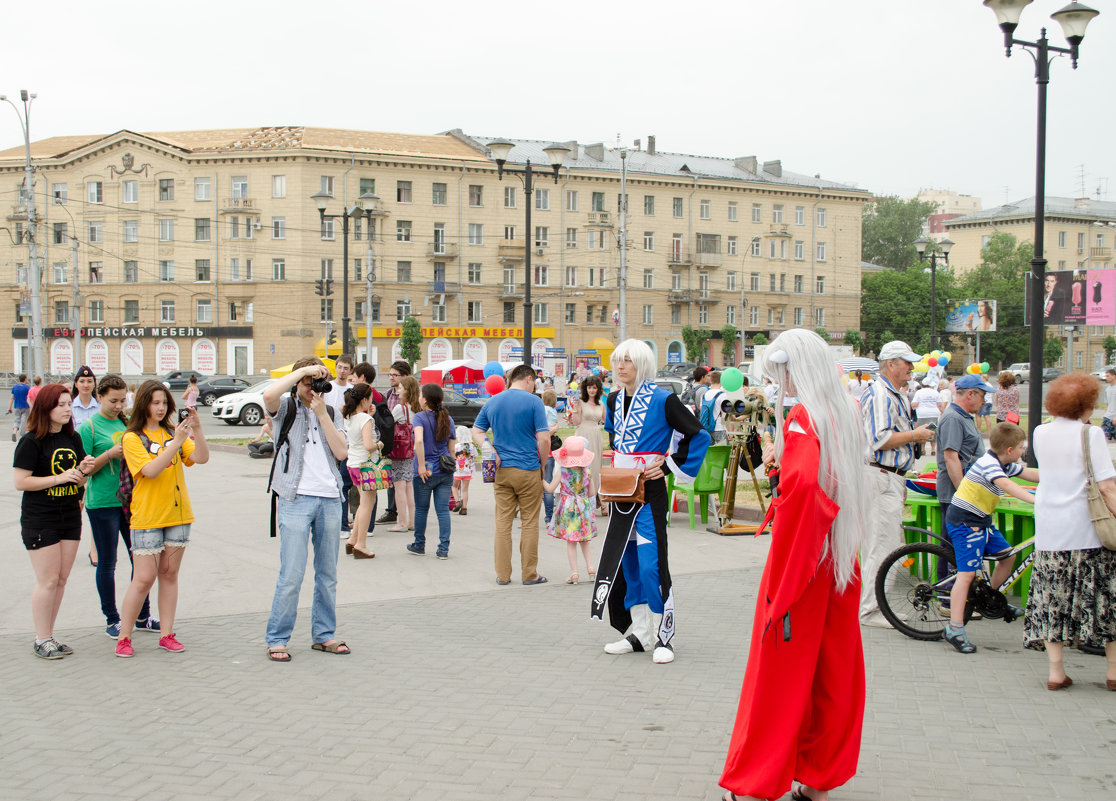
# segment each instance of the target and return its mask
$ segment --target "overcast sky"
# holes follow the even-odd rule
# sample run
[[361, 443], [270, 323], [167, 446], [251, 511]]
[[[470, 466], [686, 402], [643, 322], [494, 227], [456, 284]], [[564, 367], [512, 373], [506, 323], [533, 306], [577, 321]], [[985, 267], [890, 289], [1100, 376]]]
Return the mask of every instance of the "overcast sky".
[[[559, 3], [546, 1], [466, 3], [455, 0], [293, 2], [91, 2], [15, 3], [4, 11], [4, 46], [0, 54], [0, 93], [37, 92], [32, 118], [32, 139], [57, 135], [281, 125], [305, 125], [430, 134], [457, 127], [474, 134], [615, 144], [654, 134], [662, 151], [782, 161], [787, 169], [856, 185], [879, 194], [912, 195], [926, 186], [980, 196], [986, 207], [1034, 193], [1036, 90], [1031, 57], [1021, 49], [1005, 60], [994, 15], [977, 0], [775, 0]], [[1116, 106], [1110, 93], [1116, 70], [1116, 3], [1087, 0], [1103, 13], [1091, 24], [1076, 73], [1066, 57], [1054, 61], [1049, 100], [1047, 194], [1116, 199], [1116, 149], [1112, 146]], [[1026, 9], [1017, 36], [1033, 40], [1047, 23], [1052, 44], [1065, 45], [1060, 27], [1048, 17], [1069, 0], [1038, 0]], [[12, 109], [0, 109], [0, 148], [21, 144], [21, 133]]]

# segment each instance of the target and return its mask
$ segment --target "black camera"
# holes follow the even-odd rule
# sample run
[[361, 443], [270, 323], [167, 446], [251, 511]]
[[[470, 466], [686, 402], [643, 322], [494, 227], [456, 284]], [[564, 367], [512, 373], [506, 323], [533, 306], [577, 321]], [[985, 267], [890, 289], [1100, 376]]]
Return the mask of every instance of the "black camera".
[[322, 394], [330, 392], [332, 389], [332, 385], [329, 379], [323, 378], [317, 378], [312, 380], [311, 387], [312, 391], [316, 393]]
[[178, 410], [178, 421], [181, 422], [187, 420], [189, 417], [189, 408], [182, 408]]

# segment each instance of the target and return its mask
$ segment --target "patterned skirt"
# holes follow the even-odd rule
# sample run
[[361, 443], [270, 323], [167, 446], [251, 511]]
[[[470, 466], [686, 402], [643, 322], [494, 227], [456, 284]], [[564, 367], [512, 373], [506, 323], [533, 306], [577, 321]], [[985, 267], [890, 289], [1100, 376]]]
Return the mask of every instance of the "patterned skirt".
[[1024, 627], [1024, 643], [1027, 648], [1044, 651], [1046, 642], [1089, 645], [1099, 647], [1116, 640], [1116, 551], [1100, 548], [1068, 551], [1036, 551], [1026, 608]]
[[415, 456], [403, 459], [392, 459], [393, 475], [393, 483], [405, 482], [409, 483], [413, 481], [415, 477]]

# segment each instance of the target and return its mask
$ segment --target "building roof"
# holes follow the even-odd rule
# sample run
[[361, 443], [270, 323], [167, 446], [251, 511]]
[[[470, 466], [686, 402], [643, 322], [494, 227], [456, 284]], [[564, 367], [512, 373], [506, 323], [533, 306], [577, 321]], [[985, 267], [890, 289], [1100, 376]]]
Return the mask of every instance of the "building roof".
[[[1047, 196], [1045, 200], [1044, 216], [1072, 217], [1087, 220], [1116, 220], [1116, 202], [1103, 201], [1086, 198], [1072, 198]], [[947, 228], [984, 222], [1033, 219], [1035, 215], [1035, 197], [1031, 196], [1022, 200], [947, 220], [943, 223]]]
[[[766, 183], [789, 187], [820, 188], [870, 194], [852, 185], [787, 171], [779, 161], [760, 162], [753, 156], [738, 158], [703, 156], [628, 148], [627, 153], [627, 170], [629, 174], [655, 175], [672, 178], [741, 181], [752, 183]], [[608, 148], [602, 144], [583, 144], [573, 141], [557, 142], [572, 150], [562, 164], [571, 168], [620, 173], [622, 148]], [[509, 155], [508, 162], [519, 164], [529, 161], [548, 167], [549, 161], [542, 149], [556, 142], [508, 138], [515, 146]], [[475, 145], [480, 152], [486, 152], [487, 143], [503, 137], [481, 136], [450, 131]]]

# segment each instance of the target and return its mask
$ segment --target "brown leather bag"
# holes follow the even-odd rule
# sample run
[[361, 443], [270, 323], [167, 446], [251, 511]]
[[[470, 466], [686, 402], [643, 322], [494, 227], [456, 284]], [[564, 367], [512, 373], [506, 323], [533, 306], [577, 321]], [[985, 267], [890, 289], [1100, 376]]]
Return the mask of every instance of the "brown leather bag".
[[602, 502], [639, 503], [644, 503], [644, 476], [641, 468], [618, 468], [601, 466], [599, 498]]

